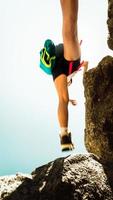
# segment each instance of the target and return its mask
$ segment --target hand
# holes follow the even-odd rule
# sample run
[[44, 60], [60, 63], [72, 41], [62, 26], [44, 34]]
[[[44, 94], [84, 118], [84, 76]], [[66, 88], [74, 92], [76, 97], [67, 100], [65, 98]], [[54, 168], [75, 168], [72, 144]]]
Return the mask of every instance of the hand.
[[77, 101], [75, 100], [69, 99], [69, 101], [73, 106], [77, 105]]
[[67, 83], [67, 84], [69, 87], [72, 83], [72, 79], [70, 79]]
[[88, 61], [84, 61], [83, 65], [84, 67], [84, 74], [88, 69]]

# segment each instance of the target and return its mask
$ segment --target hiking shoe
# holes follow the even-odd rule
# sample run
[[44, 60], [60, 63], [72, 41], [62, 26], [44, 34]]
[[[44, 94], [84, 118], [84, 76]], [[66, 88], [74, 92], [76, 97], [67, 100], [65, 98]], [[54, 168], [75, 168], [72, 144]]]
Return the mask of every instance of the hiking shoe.
[[61, 146], [62, 151], [67, 151], [75, 149], [74, 148], [74, 146], [71, 140], [71, 133], [67, 133], [69, 134], [66, 134], [62, 136], [60, 134], [60, 138]]

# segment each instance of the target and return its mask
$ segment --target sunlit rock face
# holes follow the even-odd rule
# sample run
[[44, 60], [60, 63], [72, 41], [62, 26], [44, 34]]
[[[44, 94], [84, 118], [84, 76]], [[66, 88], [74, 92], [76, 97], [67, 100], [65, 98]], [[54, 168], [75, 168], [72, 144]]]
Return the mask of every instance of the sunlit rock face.
[[109, 56], [106, 56], [98, 65], [97, 67], [89, 70], [85, 73], [83, 83], [84, 81], [84, 90], [86, 102], [85, 103], [86, 111], [85, 118], [86, 122], [85, 135], [85, 145], [89, 153], [90, 152], [96, 154], [101, 160], [109, 162], [113, 162], [113, 57]]
[[113, 50], [113, 0], [108, 0], [108, 21], [107, 19], [108, 29], [109, 34], [108, 37], [108, 45], [111, 50]]
[[[1, 200], [61, 200], [113, 200], [112, 189], [109, 181], [108, 176], [104, 167], [99, 161], [97, 157], [92, 154], [86, 154], [84, 155], [80, 154], [66, 157], [64, 158], [59, 158], [47, 164], [36, 169], [32, 173], [32, 177], [21, 178], [21, 183], [17, 184], [16, 188], [12, 192], [12, 181], [8, 181], [7, 190], [8, 192], [2, 190]], [[2, 178], [2, 183], [1, 188], [4, 182]], [[15, 180], [15, 186], [16, 184], [16, 178]]]

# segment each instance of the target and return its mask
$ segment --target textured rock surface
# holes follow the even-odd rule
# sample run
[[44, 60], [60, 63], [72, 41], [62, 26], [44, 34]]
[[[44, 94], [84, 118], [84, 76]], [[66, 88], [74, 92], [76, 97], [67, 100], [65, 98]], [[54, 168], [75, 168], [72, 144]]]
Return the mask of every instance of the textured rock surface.
[[101, 158], [99, 159], [101, 159], [108, 162], [113, 162], [113, 57], [109, 56], [103, 58], [96, 68], [94, 68], [85, 73], [84, 78], [85, 95], [86, 101], [86, 114], [85, 119], [86, 119], [85, 140], [85, 144], [88, 151], [95, 154]]
[[113, 50], [113, 0], [108, 0], [108, 20], [107, 21], [109, 34], [108, 39], [108, 45], [111, 50]]
[[16, 190], [16, 188], [20, 186], [22, 183], [23, 182], [27, 179], [32, 179], [32, 176], [31, 175], [18, 173], [18, 174], [15, 175], [5, 176], [0, 177], [0, 200], [5, 199], [5, 197], [6, 197], [11, 193]]
[[[8, 181], [8, 188], [9, 186], [8, 194], [10, 190], [11, 192], [11, 193], [8, 197], [4, 198], [3, 195], [3, 190], [1, 196], [0, 200], [57, 200], [59, 199], [66, 200], [113, 200], [112, 191], [106, 171], [103, 166], [98, 161], [97, 157], [91, 154], [85, 154], [87, 155], [82, 155], [70, 156], [66, 158], [60, 158], [56, 160], [55, 161], [36, 169], [32, 174], [32, 179], [30, 178], [25, 178], [21, 180], [21, 185], [19, 182], [19, 186], [16, 189], [16, 190], [12, 192], [12, 188], [11, 189], [12, 183]], [[3, 181], [2, 179], [2, 183], [3, 185]]]

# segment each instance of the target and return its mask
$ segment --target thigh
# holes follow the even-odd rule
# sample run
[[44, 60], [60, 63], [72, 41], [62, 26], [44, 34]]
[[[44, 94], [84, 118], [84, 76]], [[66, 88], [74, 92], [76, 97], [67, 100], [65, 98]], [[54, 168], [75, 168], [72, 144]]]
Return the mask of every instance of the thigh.
[[55, 82], [55, 86], [58, 94], [59, 99], [64, 99], [62, 100], [68, 101], [69, 99], [68, 89], [67, 82], [67, 76], [64, 74], [62, 74], [56, 78], [54, 82]]
[[61, 75], [69, 76], [68, 75], [69, 68], [68, 65], [65, 61], [64, 57], [62, 55], [61, 57], [57, 57], [56, 60], [55, 65], [52, 70], [53, 79], [55, 82], [56, 78], [57, 78]]

